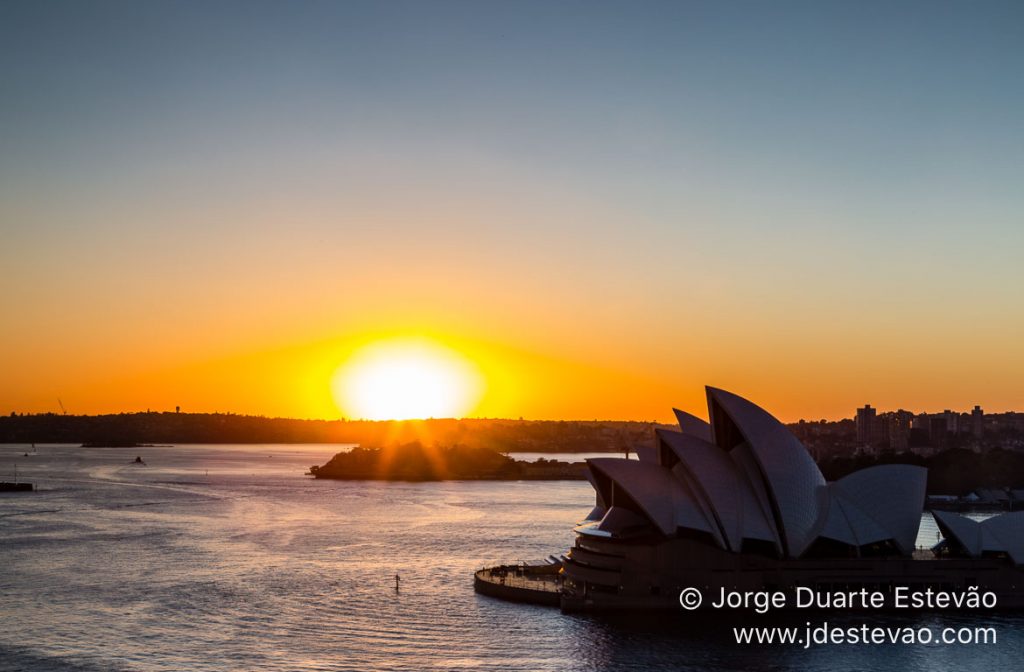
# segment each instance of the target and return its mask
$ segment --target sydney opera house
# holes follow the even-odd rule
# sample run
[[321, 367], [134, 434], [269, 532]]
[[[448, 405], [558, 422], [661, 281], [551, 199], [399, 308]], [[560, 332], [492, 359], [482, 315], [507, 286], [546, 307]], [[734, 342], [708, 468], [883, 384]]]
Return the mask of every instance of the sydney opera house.
[[894, 586], [923, 586], [952, 591], [975, 586], [998, 593], [1001, 606], [1021, 606], [1024, 587], [1024, 512], [1003, 514], [980, 523], [954, 513], [934, 513], [945, 540], [929, 550], [915, 550], [926, 490], [927, 469], [913, 465], [888, 465], [868, 468], [828, 483], [803, 445], [782, 423], [760, 407], [732, 393], [709, 387], [707, 393], [709, 422], [676, 410], [679, 431], [657, 430], [656, 448], [634, 460], [622, 458], [590, 458], [588, 477], [596, 492], [596, 506], [576, 528], [575, 546], [561, 558], [557, 591], [562, 609], [676, 607], [681, 589], [692, 586], [705, 591], [795, 590], [799, 585], [824, 590], [892, 590]]

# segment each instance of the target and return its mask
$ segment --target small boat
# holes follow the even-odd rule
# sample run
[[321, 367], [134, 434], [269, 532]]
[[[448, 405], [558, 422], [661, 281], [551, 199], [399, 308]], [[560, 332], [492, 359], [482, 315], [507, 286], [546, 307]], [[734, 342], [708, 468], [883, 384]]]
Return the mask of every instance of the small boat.
[[18, 478], [17, 465], [15, 465], [14, 476], [14, 482], [0, 482], [0, 492], [30, 492], [34, 490], [33, 483], [19, 482]]

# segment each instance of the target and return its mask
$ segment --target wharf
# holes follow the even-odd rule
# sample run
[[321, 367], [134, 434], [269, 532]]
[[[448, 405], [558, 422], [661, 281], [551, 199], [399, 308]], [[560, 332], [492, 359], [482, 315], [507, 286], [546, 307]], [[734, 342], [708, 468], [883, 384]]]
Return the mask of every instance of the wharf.
[[506, 565], [481, 569], [474, 573], [474, 589], [477, 593], [511, 601], [550, 606], [560, 606], [561, 588], [560, 563], [547, 565]]

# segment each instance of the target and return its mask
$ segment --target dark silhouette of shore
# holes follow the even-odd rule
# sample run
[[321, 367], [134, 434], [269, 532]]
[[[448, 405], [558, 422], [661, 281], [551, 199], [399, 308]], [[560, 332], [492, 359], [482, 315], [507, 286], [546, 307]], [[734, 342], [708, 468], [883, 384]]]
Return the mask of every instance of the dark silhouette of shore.
[[76, 443], [94, 446], [136, 446], [189, 443], [235, 444], [258, 443], [352, 443], [377, 446], [397, 446], [419, 441], [425, 444], [485, 448], [499, 452], [635, 452], [638, 447], [653, 446], [654, 423], [622, 421], [541, 421], [498, 419], [436, 419], [401, 421], [311, 420], [213, 413], [144, 412], [103, 415], [15, 414], [0, 417], [0, 443]]
[[584, 480], [585, 467], [583, 462], [571, 463], [543, 459], [537, 462], [518, 461], [485, 448], [472, 448], [464, 446], [430, 447], [415, 442], [406, 445], [384, 448], [358, 448], [337, 454], [323, 466], [312, 466], [309, 473], [317, 478], [348, 480], [392, 480], [415, 481], [460, 480]]

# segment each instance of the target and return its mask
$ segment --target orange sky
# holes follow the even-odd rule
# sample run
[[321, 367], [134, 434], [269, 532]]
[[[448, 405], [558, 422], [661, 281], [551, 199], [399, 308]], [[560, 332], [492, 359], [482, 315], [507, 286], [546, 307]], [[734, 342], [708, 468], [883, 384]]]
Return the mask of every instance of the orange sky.
[[[724, 387], [761, 403], [784, 419], [849, 417], [858, 404], [917, 410], [965, 409], [978, 402], [988, 410], [1024, 409], [1024, 315], [1012, 308], [1018, 270], [1005, 268], [998, 248], [977, 269], [954, 257], [930, 269], [913, 260], [888, 268], [811, 233], [796, 241], [721, 230], [709, 235], [720, 240], [634, 237], [627, 212], [609, 213], [579, 201], [550, 212], [531, 203], [463, 201], [457, 212], [424, 197], [391, 214], [274, 204], [275, 195], [241, 206], [196, 202], [142, 211], [141, 205], [90, 215], [89, 228], [5, 248], [4, 329], [0, 337], [0, 412], [54, 411], [59, 397], [74, 414], [153, 409], [213, 410], [301, 417], [339, 417], [330, 393], [330, 377], [356, 347], [378, 339], [423, 335], [462, 353], [483, 372], [487, 389], [472, 415], [538, 418], [669, 419], [672, 405], [703, 413], [703, 384]], [[73, 205], [49, 206], [51, 217], [83, 220], [87, 215]], [[593, 231], [559, 232], [566, 218], [604, 224]], [[516, 234], [520, 219], [550, 230], [545, 234]], [[247, 222], [244, 231], [218, 225], [221, 217]], [[139, 212], [149, 213], [145, 230], [131, 228]]]
[[[382, 328], [353, 324], [351, 336], [317, 341], [299, 334], [291, 344], [283, 334], [278, 343], [259, 343], [255, 335], [245, 336], [246, 320], [223, 319], [211, 324], [119, 324], [131, 334], [106, 332], [107, 324], [76, 326], [71, 318], [54, 331], [92, 335], [96, 340], [47, 338], [19, 344], [23, 360], [4, 355], [5, 386], [0, 394], [0, 405], [23, 412], [56, 410], [59, 397], [71, 413], [94, 413], [144, 409], [210, 411], [325, 418], [352, 415], [337, 407], [330, 391], [330, 378], [351, 353], [368, 342], [422, 334], [460, 353], [477, 366], [486, 385], [479, 403], [468, 415], [491, 417], [669, 420], [672, 404], [703, 415], [705, 382], [735, 390], [760, 402], [786, 420], [845, 417], [865, 401], [883, 409], [901, 407], [919, 410], [962, 409], [981, 402], [989, 411], [1024, 407], [1014, 404], [1015, 385], [999, 385], [997, 366], [987, 370], [995, 384], [985, 385], [985, 358], [948, 362], [933, 344], [893, 338], [888, 356], [848, 341], [842, 357], [827, 343], [817, 347], [807, 339], [795, 339], [792, 330], [764, 331], [756, 344], [702, 334], [659, 334], [653, 319], [651, 332], [602, 328], [599, 320], [557, 320], [520, 312], [522, 320], [547, 327], [519, 335], [520, 344], [499, 343], [483, 328], [473, 338], [426, 327]], [[511, 337], [516, 322], [494, 315], [494, 329]], [[219, 331], [206, 338], [206, 328]], [[160, 332], [177, 335], [165, 340]]]

